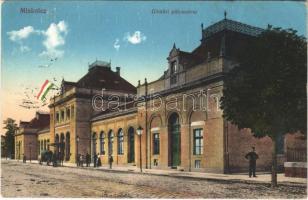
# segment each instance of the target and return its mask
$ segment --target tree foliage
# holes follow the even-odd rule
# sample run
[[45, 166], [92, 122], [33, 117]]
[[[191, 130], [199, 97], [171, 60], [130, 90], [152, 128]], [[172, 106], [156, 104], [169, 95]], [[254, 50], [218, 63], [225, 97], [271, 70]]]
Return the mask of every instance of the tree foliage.
[[306, 114], [307, 107], [306, 103], [307, 99], [306, 93], [307, 59], [307, 46], [305, 38], [297, 35], [295, 30], [269, 27], [253, 41], [243, 50], [239, 59], [239, 65], [230, 70], [225, 79], [224, 84], [223, 98], [221, 100], [221, 106], [224, 112], [224, 117], [240, 128], [250, 128], [255, 137], [261, 137], [268, 136], [274, 139], [280, 134], [293, 133], [299, 131], [306, 134], [307, 119]]
[[307, 116], [306, 117], [307, 105], [306, 87], [307, 67], [307, 46], [305, 38], [297, 35], [295, 30], [270, 27], [250, 42], [246, 49], [242, 49], [237, 66], [230, 70], [224, 81], [223, 97], [221, 99], [221, 105], [224, 117], [240, 128], [249, 128], [256, 137], [260, 137], [269, 136], [272, 140], [272, 187], [277, 187], [277, 160], [276, 155], [277, 145], [277, 138], [283, 134], [299, 132], [306, 134]]
[[3, 121], [4, 126], [5, 125], [4, 129], [6, 129], [5, 137], [4, 148], [6, 151], [7, 156], [13, 155], [15, 151], [14, 144], [15, 140], [14, 135], [15, 137], [15, 132], [17, 129], [17, 124], [16, 124], [14, 119], [10, 118], [7, 118], [7, 119]]

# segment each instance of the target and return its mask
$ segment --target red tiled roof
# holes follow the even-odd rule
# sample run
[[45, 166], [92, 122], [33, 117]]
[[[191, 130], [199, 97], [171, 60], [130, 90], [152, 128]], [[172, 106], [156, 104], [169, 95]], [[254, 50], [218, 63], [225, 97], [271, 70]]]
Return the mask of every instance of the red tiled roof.
[[37, 113], [37, 116], [30, 121], [27, 127], [28, 128], [42, 129], [43, 128], [47, 126], [48, 124], [49, 126], [50, 120], [50, 116], [49, 114], [45, 114]]
[[115, 72], [112, 71], [110, 67], [100, 66], [93, 66], [93, 67], [89, 69], [88, 73], [84, 76], [76, 83], [77, 87], [90, 88], [101, 89], [105, 88], [106, 89], [132, 93], [136, 93], [136, 87], [131, 84]]

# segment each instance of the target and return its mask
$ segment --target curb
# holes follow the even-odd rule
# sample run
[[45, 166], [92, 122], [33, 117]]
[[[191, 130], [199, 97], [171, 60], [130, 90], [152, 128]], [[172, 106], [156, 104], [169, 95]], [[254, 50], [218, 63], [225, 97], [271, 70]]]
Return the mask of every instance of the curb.
[[[64, 166], [56, 166], [59, 167], [63, 167], [79, 169], [86, 170], [101, 171], [109, 173], [113, 173], [132, 174], [140, 174], [150, 176], [160, 176], [176, 178], [183, 179], [190, 179], [202, 181], [222, 182], [235, 183], [256, 184], [261, 185], [266, 185], [270, 187], [271, 183], [270, 182], [260, 181], [251, 180], [231, 179], [224, 179], [205, 177], [184, 176], [181, 175], [169, 173], [170, 174], [158, 174], [150, 172], [142, 172], [130, 170], [125, 171], [123, 170], [112, 169], [94, 168], [93, 166], [87, 167], [81, 167], [62, 165]], [[307, 183], [290, 182], [285, 181], [283, 182], [278, 182], [278, 185], [288, 186], [293, 185], [291, 186], [307, 187]], [[39, 165], [39, 163], [29, 162], [25, 163], [28, 164], [35, 164]], [[49, 166], [52, 167], [52, 166], [53, 165]], [[43, 165], [46, 166], [48, 165]]]

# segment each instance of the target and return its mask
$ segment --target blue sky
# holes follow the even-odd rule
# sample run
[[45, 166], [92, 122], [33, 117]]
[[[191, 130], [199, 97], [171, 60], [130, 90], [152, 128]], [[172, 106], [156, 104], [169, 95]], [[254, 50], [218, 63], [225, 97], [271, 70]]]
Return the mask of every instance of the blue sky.
[[[21, 94], [24, 87], [39, 87], [45, 80], [55, 77], [59, 80], [63, 78], [69, 81], [76, 81], [87, 72], [88, 64], [98, 59], [107, 61], [111, 60], [113, 68], [120, 65], [122, 76], [136, 86], [139, 79], [143, 80], [146, 76], [150, 82], [160, 77], [167, 66], [166, 58], [174, 42], [181, 50], [190, 51], [200, 44], [201, 34], [200, 24], [203, 23], [205, 27], [222, 19], [224, 10], [226, 10], [228, 18], [259, 27], [266, 28], [268, 24], [285, 28], [292, 28], [297, 30], [300, 35], [306, 35], [306, 9], [303, 2], [263, 2], [243, 1], [221, 2], [206, 1], [188, 2], [139, 2], [128, 1], [106, 2], [100, 1], [44, 2], [6, 2], [2, 4], [2, 89], [6, 92], [13, 94], [17, 91]], [[49, 58], [40, 54], [48, 50], [45, 43], [47, 38], [46, 33], [52, 24], [60, 30], [61, 20], [65, 25], [65, 30], [60, 33], [63, 42], [54, 48], [63, 53], [49, 68], [43, 68], [37, 67], [50, 63]], [[16, 41], [11, 40], [9, 32], [18, 31], [31, 25], [34, 32], [27, 37]], [[152, 14], [152, 9], [187, 10], [195, 10], [198, 14]], [[26, 14], [20, 13], [20, 8], [36, 8], [47, 9], [47, 14]], [[141, 33], [141, 40], [135, 44], [127, 39], [127, 35], [132, 36], [136, 31]], [[120, 46], [118, 51], [114, 46], [117, 39]], [[15, 96], [15, 104], [20, 97]]]

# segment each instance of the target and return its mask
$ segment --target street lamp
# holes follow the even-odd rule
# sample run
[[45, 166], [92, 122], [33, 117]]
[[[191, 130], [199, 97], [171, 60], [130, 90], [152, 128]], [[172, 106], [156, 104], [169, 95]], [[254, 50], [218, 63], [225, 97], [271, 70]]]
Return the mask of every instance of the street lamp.
[[18, 147], [18, 163], [20, 159], [20, 146], [21, 146], [19, 141], [17, 145]]
[[31, 162], [31, 150], [32, 142], [29, 143], [30, 153], [30, 164]]
[[139, 152], [140, 154], [139, 153], [140, 157], [140, 170], [142, 173], [142, 156], [141, 152], [142, 154], [141, 147], [141, 136], [143, 132], [143, 128], [140, 126], [139, 126], [136, 131], [137, 131], [137, 135], [139, 136], [139, 143], [140, 143], [139, 147], [140, 147]]
[[76, 163], [78, 167], [78, 147], [79, 141], [80, 139], [78, 135], [76, 138], [76, 146], [77, 144], [76, 151]]

